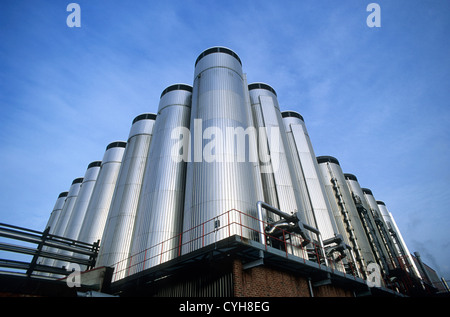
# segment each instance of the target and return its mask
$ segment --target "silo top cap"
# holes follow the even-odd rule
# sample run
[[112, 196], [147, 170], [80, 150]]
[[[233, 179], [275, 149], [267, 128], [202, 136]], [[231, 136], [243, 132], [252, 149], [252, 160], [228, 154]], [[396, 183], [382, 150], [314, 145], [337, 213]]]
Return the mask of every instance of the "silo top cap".
[[271, 91], [276, 97], [277, 95], [274, 89], [270, 86], [266, 84], [262, 83], [253, 83], [247, 86], [249, 90], [256, 89], [263, 89]]
[[93, 161], [95, 162], [91, 162], [88, 166], [88, 169], [93, 167], [97, 167], [101, 166], [101, 163], [103, 162], [99, 161]]
[[331, 156], [319, 156], [321, 157], [317, 157], [318, 164], [319, 163], [323, 163], [327, 162], [334, 163], [338, 165], [340, 165], [338, 160], [335, 158]]
[[377, 202], [376, 200], [377, 204], [384, 205], [386, 204], [382, 201], [377, 200]]
[[160, 97], [161, 98], [167, 93], [171, 91], [178, 90], [185, 90], [190, 92], [194, 91], [193, 90], [192, 86], [191, 86], [184, 84], [176, 84], [168, 87], [163, 91]]
[[58, 197], [59, 198], [63, 197], [67, 197], [68, 196], [68, 192], [66, 190], [65, 192], [61, 192]]
[[293, 111], [284, 111], [281, 113], [282, 117], [282, 118], [289, 117], [294, 117], [298, 118], [303, 121], [304, 121], [303, 117], [298, 113]]
[[356, 176], [352, 174], [346, 173], [344, 175], [346, 179], [350, 179], [356, 181], [358, 181]]
[[77, 178], [73, 180], [72, 185], [74, 184], [81, 183], [82, 183], [84, 178]]
[[374, 196], [373, 195], [373, 194], [371, 190], [367, 188], [362, 188], [363, 193], [370, 195]]
[[126, 146], [126, 142], [121, 141], [111, 142], [107, 147], [106, 150], [116, 147], [121, 147], [125, 148]]
[[145, 113], [140, 115], [139, 115], [133, 120], [132, 124], [133, 124], [138, 121], [148, 119], [152, 120], [156, 120], [157, 115], [152, 113]]
[[242, 65], [242, 63], [238, 55], [230, 49], [223, 47], [212, 47], [202, 52], [198, 57], [195, 63], [195, 65], [204, 57], [210, 54], [219, 52], [228, 54], [236, 58], [241, 65]]

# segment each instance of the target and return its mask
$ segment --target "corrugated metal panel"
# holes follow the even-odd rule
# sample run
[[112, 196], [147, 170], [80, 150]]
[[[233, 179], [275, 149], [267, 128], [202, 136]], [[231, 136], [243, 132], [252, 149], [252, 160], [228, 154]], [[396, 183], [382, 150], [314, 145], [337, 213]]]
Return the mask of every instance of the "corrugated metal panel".
[[77, 239], [84, 219], [91, 196], [98, 176], [100, 170], [101, 162], [96, 160], [95, 162], [90, 163], [87, 169], [76, 201], [73, 210], [72, 214], [67, 225], [67, 227], [63, 235], [64, 237], [72, 239]]
[[376, 228], [375, 222], [369, 205], [365, 198], [361, 187], [355, 175], [349, 174], [344, 174], [348, 187], [351, 192], [353, 197], [359, 201], [366, 211], [365, 213], [359, 213], [360, 218], [365, 230], [366, 234], [371, 245], [372, 251], [380, 267], [385, 273], [389, 273], [389, 255], [383, 243], [379, 232]]
[[386, 206], [384, 202], [377, 201], [378, 206], [381, 213], [383, 217], [395, 236], [397, 241], [396, 245], [398, 248], [398, 253], [402, 253], [403, 257], [407, 259], [409, 263], [408, 263], [412, 268], [413, 273], [420, 279], [421, 276], [418, 269], [404, 240], [399, 229], [398, 228], [394, 218]]
[[[193, 136], [192, 148], [193, 162], [189, 162], [186, 189], [184, 231], [188, 230], [229, 210], [234, 208], [252, 216], [256, 218], [256, 202], [258, 198], [258, 190], [255, 183], [256, 173], [253, 163], [248, 160], [240, 161], [240, 157], [228, 147], [222, 146], [218, 143], [214, 145], [227, 128], [234, 130], [238, 128], [247, 129], [252, 126], [248, 110], [248, 102], [245, 83], [239, 61], [230, 54], [222, 53], [212, 53], [200, 59], [195, 69], [195, 74], [191, 116], [191, 132]], [[187, 252], [228, 236], [230, 232], [223, 230], [219, 230], [203, 239], [185, 245], [183, 251]], [[201, 236], [203, 228], [197, 232], [190, 231], [182, 236], [185, 243]], [[247, 227], [259, 228], [256, 222], [246, 217], [243, 224]], [[214, 221], [205, 225], [204, 232], [214, 232]], [[254, 238], [253, 231], [243, 228], [243, 235], [248, 238]], [[221, 227], [228, 225], [228, 219], [221, 219]], [[231, 229], [230, 234], [240, 234], [240, 230]], [[200, 147], [196, 142], [198, 134], [202, 139]], [[202, 138], [207, 131], [216, 133], [209, 136]], [[196, 119], [200, 119], [201, 127], [194, 125]], [[240, 219], [236, 218], [231, 220], [239, 223]]]
[[[65, 231], [62, 235], [66, 238], [73, 239], [77, 239], [82, 226], [89, 202], [100, 170], [101, 161], [96, 161], [89, 164], [82, 182], [80, 186], [79, 192], [72, 211], [70, 218], [67, 223]], [[60, 267], [65, 266], [69, 263], [61, 261], [56, 261], [53, 265]], [[65, 250], [59, 250], [59, 253], [65, 255], [69, 256], [73, 254], [73, 252]]]
[[58, 197], [50, 216], [46, 226], [46, 228], [50, 227], [50, 232], [48, 233], [53, 234], [55, 227], [65, 203], [68, 192], [62, 192]]
[[195, 276], [188, 278], [180, 278], [176, 281], [160, 286], [154, 295], [156, 297], [233, 297], [233, 277], [231, 272], [226, 272], [220, 275], [214, 274], [209, 274], [205, 272], [204, 274]]
[[298, 180], [300, 182], [304, 181], [304, 186], [312, 209], [311, 216], [314, 221], [309, 224], [315, 226], [321, 233], [323, 239], [333, 238], [338, 232], [337, 226], [331, 212], [331, 208], [328, 201], [316, 158], [314, 152], [304, 121], [296, 115], [290, 115], [292, 112], [283, 112], [283, 119], [288, 136], [291, 141], [291, 151], [294, 162], [298, 160], [298, 169], [302, 169], [295, 174], [304, 178]]
[[145, 168], [152, 138], [156, 115], [154, 114], [142, 114], [135, 118], [131, 127], [127, 144], [123, 157], [117, 183], [102, 238], [97, 262], [96, 266], [114, 266], [115, 270], [114, 279], [116, 280], [122, 278], [127, 271], [124, 271], [127, 259], [130, 253], [131, 244], [139, 198], [141, 191]]
[[365, 275], [368, 263], [377, 263], [373, 254], [366, 234], [362, 225], [350, 192], [346, 183], [344, 175], [338, 161], [334, 158], [330, 157], [317, 157], [321, 174], [323, 178], [324, 184], [329, 202], [332, 209], [339, 232], [343, 236], [345, 243], [351, 246], [355, 254], [356, 259], [359, 265], [359, 271]]
[[390, 233], [387, 225], [382, 217], [381, 213], [374, 197], [372, 191], [366, 188], [362, 188], [365, 198], [370, 208], [374, 218], [377, 229], [379, 231], [382, 241], [385, 246], [388, 253], [389, 259], [389, 264], [395, 267], [399, 267], [398, 260], [397, 260], [400, 255], [395, 247], [395, 244]]
[[[68, 197], [68, 192], [62, 192], [58, 197], [55, 204], [48, 221], [46, 227], [46, 228], [50, 227], [49, 234], [54, 234], [55, 229], [66, 200], [67, 195]], [[44, 265], [48, 265], [54, 261], [48, 258], [39, 258], [37, 262]], [[42, 250], [45, 251], [49, 251], [50, 249], [49, 247], [45, 246], [43, 246]], [[43, 273], [39, 275], [49, 275]]]
[[88, 207], [82, 227], [79, 234], [78, 240], [88, 243], [94, 243], [101, 239], [105, 225], [113, 195], [123, 156], [126, 144], [126, 142], [120, 142], [114, 142], [108, 145], [103, 158], [101, 167]]
[[[133, 234], [130, 264], [130, 274], [153, 266], [171, 259], [178, 255], [179, 239], [171, 239], [181, 233], [184, 204], [186, 165], [187, 163], [174, 157], [174, 148], [177, 148], [179, 138], [173, 138], [172, 132], [179, 128], [189, 128], [190, 120], [190, 111], [192, 91], [189, 86], [185, 85], [177, 89], [171, 89], [161, 97], [159, 106], [158, 115], [153, 131], [153, 136], [143, 182], [136, 218], [136, 226]], [[140, 262], [143, 265], [135, 265]]]
[[53, 232], [54, 235], [63, 236], [69, 222], [70, 217], [71, 217], [74, 206], [79, 194], [83, 178], [76, 178], [72, 183], [65, 201], [64, 206], [62, 210]]
[[[59, 236], [63, 236], [69, 222], [74, 206], [79, 194], [83, 178], [77, 178], [73, 180], [70, 188], [63, 207], [61, 211], [60, 215], [54, 229], [53, 234]], [[51, 259], [46, 259], [45, 264], [50, 265], [55, 265], [59, 263], [55, 260]], [[52, 251], [57, 252], [57, 249]]]
[[[308, 223], [306, 214], [308, 201], [302, 190], [301, 184], [297, 182], [296, 172], [290, 151], [289, 141], [285, 132], [284, 125], [281, 114], [275, 91], [267, 84], [249, 84], [249, 93], [256, 127], [259, 133], [265, 133], [267, 136], [267, 141], [258, 143], [260, 147], [267, 147], [264, 151], [270, 154], [270, 161], [263, 164], [262, 168], [269, 168], [261, 171], [261, 178], [263, 182], [264, 192], [268, 194], [266, 202], [279, 209], [289, 214], [299, 211], [303, 217], [302, 221], [315, 227], [315, 224]], [[306, 256], [306, 254], [300, 250], [293, 250], [293, 253], [301, 257]], [[267, 212], [271, 219], [277, 220], [279, 217], [271, 213]]]

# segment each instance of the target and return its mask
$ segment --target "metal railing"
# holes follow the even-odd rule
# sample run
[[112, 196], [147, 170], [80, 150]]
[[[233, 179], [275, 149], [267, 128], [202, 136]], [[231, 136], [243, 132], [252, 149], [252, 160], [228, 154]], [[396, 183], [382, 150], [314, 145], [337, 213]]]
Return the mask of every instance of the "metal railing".
[[281, 250], [284, 257], [296, 256], [303, 262], [309, 261], [317, 263], [319, 267], [326, 266], [333, 271], [339, 271], [354, 278], [359, 277], [358, 269], [351, 256], [345, 257], [340, 254], [328, 254], [319, 236], [319, 232], [310, 228], [312, 233], [318, 238], [307, 240], [300, 234], [277, 227], [273, 234], [267, 233], [274, 224], [263, 221], [239, 210], [231, 209], [192, 228], [148, 248], [114, 264], [113, 282], [149, 268], [148, 264], [152, 263], [151, 267], [155, 266], [190, 252], [188, 246], [194, 245], [196, 250], [225, 238], [235, 235], [261, 243], [266, 251], [270, 248]]
[[[69, 263], [76, 263], [84, 266], [89, 269], [94, 267], [98, 252], [99, 242], [91, 244], [50, 234], [50, 227], [43, 231], [38, 231], [16, 226], [0, 223], [0, 237], [5, 238], [0, 241], [0, 251], [10, 252], [32, 258], [28, 261], [23, 261], [0, 258], [0, 268], [10, 269], [0, 272], [6, 274], [24, 275], [29, 277], [34, 276], [43, 277], [45, 273], [60, 275], [68, 275], [72, 272], [67, 271], [64, 267], [56, 267], [44, 264], [49, 259], [63, 261]], [[68, 251], [69, 255], [64, 254], [62, 251]], [[17, 241], [21, 241], [22, 245], [17, 244]], [[7, 243], [10, 239], [14, 243]]]

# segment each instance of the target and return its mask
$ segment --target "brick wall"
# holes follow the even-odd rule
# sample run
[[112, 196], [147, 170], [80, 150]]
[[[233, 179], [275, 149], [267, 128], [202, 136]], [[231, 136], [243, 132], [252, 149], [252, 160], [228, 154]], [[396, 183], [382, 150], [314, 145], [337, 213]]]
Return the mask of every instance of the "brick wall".
[[[307, 278], [302, 276], [297, 276], [289, 272], [281, 271], [277, 269], [264, 266], [259, 266], [248, 269], [244, 271], [240, 259], [235, 259], [232, 266], [233, 274], [234, 296], [239, 297], [311, 297], [310, 293]], [[348, 297], [352, 296], [352, 291], [344, 290], [332, 285], [325, 285], [327, 286], [313, 287], [314, 296], [321, 297]]]

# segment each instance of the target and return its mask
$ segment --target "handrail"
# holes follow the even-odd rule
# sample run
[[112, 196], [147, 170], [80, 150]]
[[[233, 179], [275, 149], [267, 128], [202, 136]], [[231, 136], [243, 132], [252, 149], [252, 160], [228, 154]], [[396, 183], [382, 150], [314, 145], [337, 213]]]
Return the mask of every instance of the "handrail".
[[[157, 265], [167, 261], [166, 257], [170, 254], [176, 254], [175, 257], [182, 255], [182, 248], [193, 243], [199, 243], [199, 247], [204, 247], [206, 238], [210, 235], [215, 234], [221, 231], [229, 236], [235, 234], [243, 236], [243, 230], [251, 230], [259, 237], [256, 241], [264, 245], [267, 251], [266, 240], [278, 241], [284, 248], [286, 252], [286, 257], [292, 256], [288, 249], [297, 248], [304, 254], [303, 260], [316, 261], [319, 266], [324, 264], [329, 267], [331, 258], [326, 254], [319, 230], [303, 223], [302, 229], [310, 231], [317, 235], [319, 243], [314, 242], [313, 239], [307, 240], [300, 234], [280, 228], [281, 236], [272, 236], [264, 229], [274, 225], [260, 219], [262, 214], [259, 209], [256, 217], [248, 214], [236, 209], [231, 209], [193, 227], [171, 237], [146, 249], [132, 255], [112, 265], [114, 269], [112, 282], [142, 271], [148, 263], [157, 263]], [[351, 262], [355, 260], [353, 256], [346, 263], [351, 272], [343, 272], [347, 274], [351, 274], [356, 278], [356, 264]], [[218, 226], [210, 226], [215, 229], [206, 232], [207, 225], [220, 219], [225, 219], [226, 224]], [[258, 221], [258, 224], [253, 227], [246, 225], [249, 218], [253, 221]], [[312, 252], [314, 252], [315, 258], [314, 260], [309, 259], [304, 255]], [[314, 246], [308, 252], [302, 244]], [[173, 241], [177, 246], [171, 248], [167, 247]], [[271, 206], [260, 203], [261, 208]], [[345, 271], [344, 264], [338, 271]], [[191, 236], [189, 234], [199, 232], [199, 234]], [[182, 238], [190, 237], [187, 241]]]

